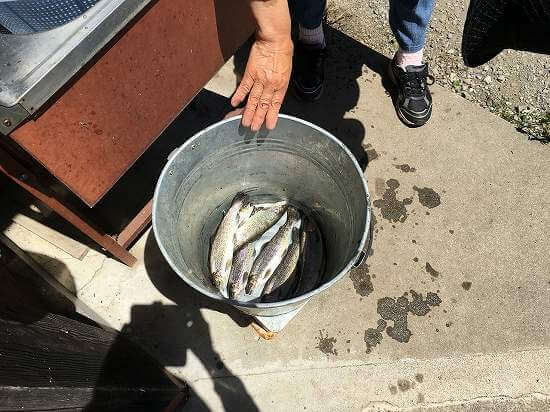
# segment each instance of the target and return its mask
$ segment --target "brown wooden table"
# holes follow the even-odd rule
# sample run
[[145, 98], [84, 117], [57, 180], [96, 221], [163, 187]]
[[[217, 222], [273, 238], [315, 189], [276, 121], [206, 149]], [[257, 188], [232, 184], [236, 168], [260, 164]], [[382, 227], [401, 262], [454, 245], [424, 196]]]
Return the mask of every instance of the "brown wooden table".
[[148, 7], [82, 71], [33, 119], [12, 132], [0, 145], [0, 171], [55, 211], [80, 230], [127, 265], [131, 265], [137, 260], [126, 249], [151, 221], [151, 200], [117, 236], [109, 236], [99, 227], [66, 204], [47, 181], [37, 174], [17, 149], [22, 148], [89, 207], [94, 207], [155, 140], [253, 31], [253, 23], [246, 2], [227, 0], [157, 0]]

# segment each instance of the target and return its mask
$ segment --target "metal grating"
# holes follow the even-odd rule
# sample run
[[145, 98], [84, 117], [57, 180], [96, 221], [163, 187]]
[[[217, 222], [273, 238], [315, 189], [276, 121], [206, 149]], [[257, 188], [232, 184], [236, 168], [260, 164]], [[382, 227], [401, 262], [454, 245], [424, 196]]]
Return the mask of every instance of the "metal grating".
[[13, 0], [15, 1], [0, 2], [0, 24], [11, 33], [17, 34], [34, 33], [49, 30], [67, 23], [81, 15], [100, 0]]

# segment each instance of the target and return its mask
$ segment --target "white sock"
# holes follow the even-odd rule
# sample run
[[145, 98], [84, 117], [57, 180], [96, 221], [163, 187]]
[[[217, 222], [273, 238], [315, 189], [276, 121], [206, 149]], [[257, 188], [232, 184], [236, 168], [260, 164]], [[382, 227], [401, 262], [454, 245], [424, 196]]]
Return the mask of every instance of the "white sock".
[[412, 53], [406, 52], [401, 49], [399, 49], [396, 53], [394, 58], [397, 66], [401, 68], [406, 71], [406, 67], [410, 65], [415, 66], [422, 65], [423, 53], [423, 49], [417, 52]]
[[299, 40], [305, 44], [314, 46], [325, 47], [325, 40], [323, 28], [321, 23], [317, 28], [312, 29], [308, 29], [303, 27], [299, 24]]

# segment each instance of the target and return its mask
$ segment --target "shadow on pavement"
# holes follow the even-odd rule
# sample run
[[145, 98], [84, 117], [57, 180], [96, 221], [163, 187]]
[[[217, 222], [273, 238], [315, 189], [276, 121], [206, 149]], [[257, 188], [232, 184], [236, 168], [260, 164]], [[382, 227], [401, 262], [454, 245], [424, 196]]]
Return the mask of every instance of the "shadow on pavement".
[[[152, 231], [150, 231], [146, 243], [144, 260], [147, 273], [155, 287], [165, 296], [177, 304], [175, 305], [165, 305], [159, 302], [152, 305], [133, 305], [131, 315], [131, 323], [123, 328], [123, 333], [134, 336], [147, 347], [164, 366], [182, 367], [186, 365], [191, 354], [198, 358], [212, 379], [214, 388], [226, 410], [257, 411], [258, 409], [242, 382], [224, 364], [221, 355], [214, 349], [211, 337], [210, 328], [201, 311], [206, 309], [226, 314], [239, 326], [246, 327], [250, 324], [250, 319], [231, 307], [211, 300], [200, 294], [187, 285], [167, 264], [159, 249]], [[192, 393], [187, 410], [199, 411], [210, 410], [197, 394]]]

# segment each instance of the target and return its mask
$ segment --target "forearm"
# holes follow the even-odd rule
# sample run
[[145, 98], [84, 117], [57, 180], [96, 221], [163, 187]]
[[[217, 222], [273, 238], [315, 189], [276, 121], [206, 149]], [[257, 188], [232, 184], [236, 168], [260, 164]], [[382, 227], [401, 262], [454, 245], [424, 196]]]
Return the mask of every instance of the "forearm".
[[263, 41], [282, 45], [291, 46], [291, 23], [287, 0], [249, 0], [251, 10], [256, 22], [257, 28], [257, 39]]

